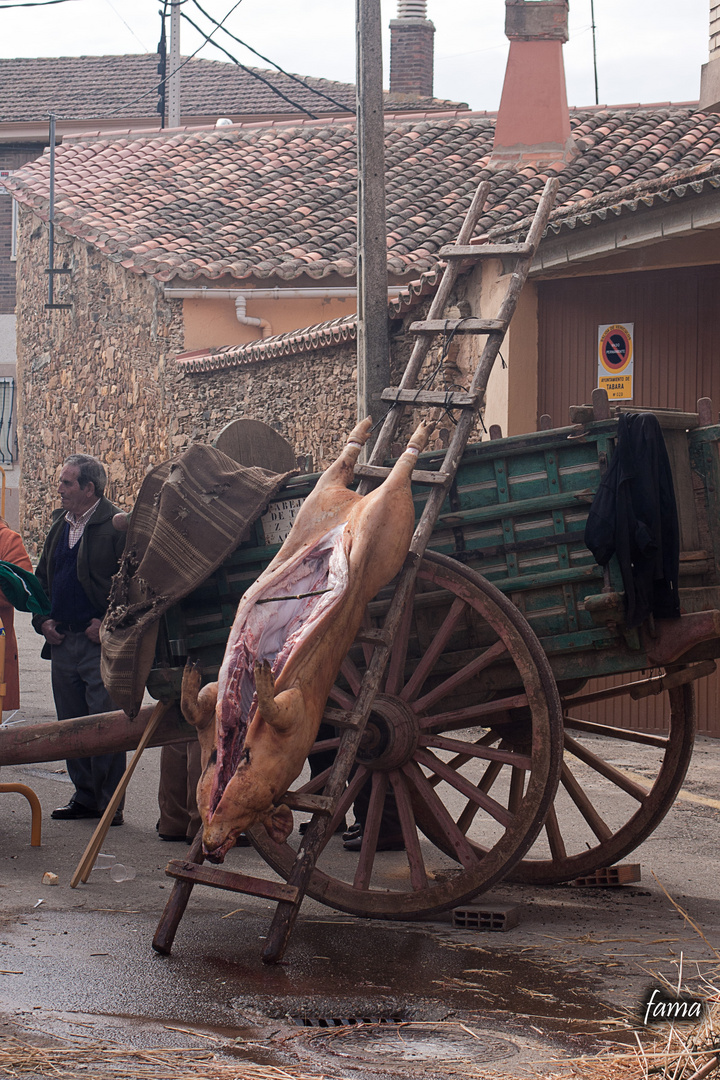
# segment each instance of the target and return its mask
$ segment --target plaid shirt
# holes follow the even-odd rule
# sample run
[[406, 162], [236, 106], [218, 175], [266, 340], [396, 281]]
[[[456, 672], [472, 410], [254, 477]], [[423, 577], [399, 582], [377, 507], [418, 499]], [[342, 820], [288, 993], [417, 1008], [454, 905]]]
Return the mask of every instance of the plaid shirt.
[[68, 541], [70, 549], [74, 548], [81, 538], [86, 525], [99, 504], [100, 500], [99, 498], [87, 511], [78, 518], [69, 510], [65, 516], [65, 519], [68, 523], [70, 527]]

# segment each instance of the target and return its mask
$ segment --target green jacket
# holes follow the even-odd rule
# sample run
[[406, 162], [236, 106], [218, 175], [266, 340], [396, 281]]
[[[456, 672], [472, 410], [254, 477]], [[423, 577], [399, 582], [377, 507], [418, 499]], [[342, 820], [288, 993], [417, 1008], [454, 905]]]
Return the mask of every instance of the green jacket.
[[[94, 608], [103, 613], [107, 608], [111, 580], [118, 569], [119, 561], [124, 549], [126, 534], [115, 529], [112, 523], [113, 516], [120, 512], [107, 498], [102, 497], [98, 506], [86, 526], [79, 543], [77, 562], [77, 573], [80, 584]], [[55, 550], [64, 530], [65, 522], [65, 510], [59, 509], [53, 512], [53, 518], [35, 574], [48, 596], [52, 599], [52, 584]], [[48, 615], [33, 617], [33, 625], [38, 633], [42, 633], [41, 627]]]

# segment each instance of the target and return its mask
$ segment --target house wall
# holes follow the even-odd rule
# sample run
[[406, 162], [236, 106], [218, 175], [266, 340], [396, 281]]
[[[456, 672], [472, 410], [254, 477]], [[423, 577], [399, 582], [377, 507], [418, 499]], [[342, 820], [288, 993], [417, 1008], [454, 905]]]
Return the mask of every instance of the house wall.
[[18, 431], [22, 477], [20, 496], [20, 525], [29, 550], [36, 552], [44, 539], [52, 511], [57, 504], [55, 485], [61, 463], [70, 453], [85, 452], [98, 456], [108, 468], [110, 497], [121, 506], [130, 507], [145, 471], [170, 455], [183, 410], [177, 396], [177, 375], [169, 357], [182, 349], [182, 321], [179, 306], [166, 301], [154, 282], [129, 272], [56, 229], [56, 265], [72, 267], [72, 274], [57, 279], [56, 300], [73, 303], [70, 311], [45, 310], [47, 227], [34, 214], [21, 212], [18, 263], [18, 380], [20, 385]]
[[[15, 295], [16, 291], [16, 263], [12, 256], [13, 199], [5, 189], [0, 186], [0, 377], [13, 379], [14, 393], [8, 393], [10, 385], [4, 384], [3, 393], [9, 407], [11, 398], [17, 399]], [[10, 416], [4, 406], [0, 434], [0, 464], [4, 472], [5, 489], [4, 496], [4, 516], [13, 529], [19, 528], [19, 472], [16, 449], [16, 430], [17, 410], [15, 406]], [[43, 148], [41, 144], [0, 144], [0, 173], [11, 172], [40, 155]]]
[[[188, 299], [183, 302], [185, 349], [191, 351], [250, 343], [263, 337], [260, 327], [242, 325], [236, 320], [234, 299], [210, 300], [204, 299]], [[270, 324], [270, 329], [265, 332], [264, 336], [278, 335], [352, 314], [356, 311], [355, 297], [306, 300], [264, 300], [248, 299], [246, 312], [249, 317], [263, 319]], [[237, 282], [231, 282], [237, 288]]]
[[[567, 425], [569, 405], [589, 402], [597, 380], [597, 325], [618, 322], [634, 322], [635, 405], [673, 408], [694, 412], [699, 397], [711, 397], [716, 418], [720, 401], [720, 368], [717, 345], [717, 326], [720, 307], [720, 267], [711, 266], [539, 282], [539, 383], [538, 414], [549, 413], [555, 426]], [[578, 711], [592, 720], [643, 730], [664, 730], [667, 723], [667, 703], [664, 695], [633, 703], [625, 696]], [[720, 737], [720, 675], [716, 674], [696, 683], [699, 732]], [[616, 679], [589, 684], [588, 691], [620, 681]]]

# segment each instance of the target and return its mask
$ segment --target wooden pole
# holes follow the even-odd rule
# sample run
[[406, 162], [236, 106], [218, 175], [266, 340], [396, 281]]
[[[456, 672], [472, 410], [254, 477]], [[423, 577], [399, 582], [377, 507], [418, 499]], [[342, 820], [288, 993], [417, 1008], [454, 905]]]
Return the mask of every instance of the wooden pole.
[[167, 80], [168, 98], [168, 127], [173, 128], [180, 127], [181, 118], [180, 79], [180, 0], [171, 0], [171, 24], [169, 65], [170, 73]]
[[387, 411], [387, 406], [379, 401], [379, 394], [390, 384], [387, 263], [385, 207], [384, 126], [382, 81], [381, 0], [356, 0], [357, 74], [358, 246], [357, 291], [357, 399], [359, 420], [371, 414], [376, 420]]

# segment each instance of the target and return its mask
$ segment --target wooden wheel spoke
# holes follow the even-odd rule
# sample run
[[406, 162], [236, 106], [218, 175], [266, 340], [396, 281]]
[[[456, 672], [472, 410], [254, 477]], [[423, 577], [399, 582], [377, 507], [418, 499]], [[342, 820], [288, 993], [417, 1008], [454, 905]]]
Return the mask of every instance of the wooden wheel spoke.
[[474, 784], [430, 752], [418, 750], [415, 756], [417, 762], [427, 767], [438, 776], [464, 795], [471, 801], [476, 803], [507, 829], [514, 823], [514, 814], [483, 792]]
[[409, 762], [403, 768], [403, 772], [434, 818], [453, 850], [458, 861], [467, 869], [475, 868], [478, 863], [478, 855], [473, 849], [465, 836], [461, 831], [415, 762]]
[[512, 815], [516, 815], [519, 813], [524, 795], [526, 770], [513, 766], [511, 773], [509, 800], [509, 809]]
[[411, 677], [399, 695], [404, 701], [411, 701], [415, 699], [426, 679], [443, 650], [467, 604], [462, 598], [456, 598], [442, 624], [418, 664]]
[[412, 603], [407, 603], [398, 630], [393, 638], [386, 679], [385, 692], [396, 696], [403, 683], [408, 643], [414, 612]]
[[483, 721], [485, 726], [494, 726], [505, 721], [503, 715], [512, 709], [526, 707], [528, 703], [527, 695], [523, 693], [455, 710], [419, 718], [420, 727], [424, 729], [439, 728], [443, 730], [458, 729], [471, 726], [478, 721]]
[[[418, 745], [446, 750], [458, 753], [458, 760], [463, 757], [466, 761], [472, 757], [495, 761], [529, 771], [532, 767], [532, 760], [530, 756], [513, 752], [512, 750], [492, 747], [483, 745], [483, 740], [471, 743], [464, 742], [437, 735], [422, 735]], [[494, 734], [493, 739], [498, 738]]]
[[[326, 843], [334, 833], [340, 822], [345, 816], [367, 779], [369, 770], [363, 766], [359, 766], [355, 774], [349, 780], [347, 786], [337, 802], [335, 811], [330, 820], [326, 834]], [[322, 775], [327, 775], [333, 770], [329, 769]]]
[[388, 773], [395, 797], [402, 832], [405, 844], [412, 888], [416, 891], [424, 889], [428, 886], [428, 880], [421, 849], [410, 797], [407, 788], [405, 777], [396, 769]]
[[551, 805], [546, 818], [545, 824], [545, 828], [551, 853], [554, 859], [565, 859], [567, 855], [565, 844], [563, 839], [554, 805]]
[[343, 709], [349, 712], [353, 710], [355, 703], [355, 699], [349, 694], [334, 684], [329, 693], [329, 698], [335, 701]]
[[[460, 768], [466, 764], [472, 757], [469, 753], [463, 752], [455, 755], [448, 763], [451, 768], [456, 769]], [[472, 745], [479, 746], [483, 746], [498, 740], [497, 734], [491, 731], [479, 739]], [[421, 737], [419, 740], [419, 745], [438, 745], [431, 739], [434, 737]], [[430, 781], [435, 787], [439, 782], [439, 776], [434, 779], [430, 777]], [[460, 742], [459, 745], [465, 748], [466, 744]]]
[[328, 767], [327, 769], [313, 777], [306, 783], [297, 789], [297, 793], [308, 794], [314, 794], [321, 790], [324, 786], [331, 772], [331, 767]]
[[388, 778], [386, 773], [375, 770], [372, 774], [372, 787], [365, 824], [363, 828], [361, 849], [353, 884], [356, 889], [367, 889], [369, 885], [376, 851], [384, 804], [388, 786]]
[[424, 711], [443, 699], [505, 654], [507, 650], [504, 642], [499, 640], [451, 676], [444, 680], [436, 687], [427, 694], [415, 701], [414, 708], [417, 712]]
[[571, 772], [567, 764], [563, 763], [561, 774], [561, 782], [564, 787], [597, 838], [602, 842], [611, 839], [612, 831], [603, 820], [597, 812], [580, 785]]
[[625, 775], [619, 770], [602, 759], [566, 734], [565, 739], [565, 748], [577, 758], [642, 804], [648, 796], [648, 789], [642, 786]]
[[[666, 749], [670, 743], [667, 737], [655, 735], [588, 721], [565, 714], [563, 718], [566, 729], [600, 735], [624, 741], [653, 746], [662, 749]], [[572, 700], [568, 703], [572, 706]]]
[[[488, 793], [495, 781], [502, 771], [503, 767], [501, 763], [494, 761], [489, 763], [483, 774], [483, 775], [477, 786], [479, 790]], [[468, 801], [464, 809], [458, 818], [457, 823], [461, 831], [466, 835], [469, 828], [476, 816], [480, 808], [479, 803], [472, 801]]]
[[347, 681], [353, 694], [357, 696], [360, 690], [362, 678], [356, 666], [350, 656], [346, 656], [341, 666], [340, 671]]
[[334, 738], [328, 739], [316, 742], [310, 750], [308, 756], [312, 756], [319, 753], [332, 749], [338, 749], [340, 742], [339, 736]]

